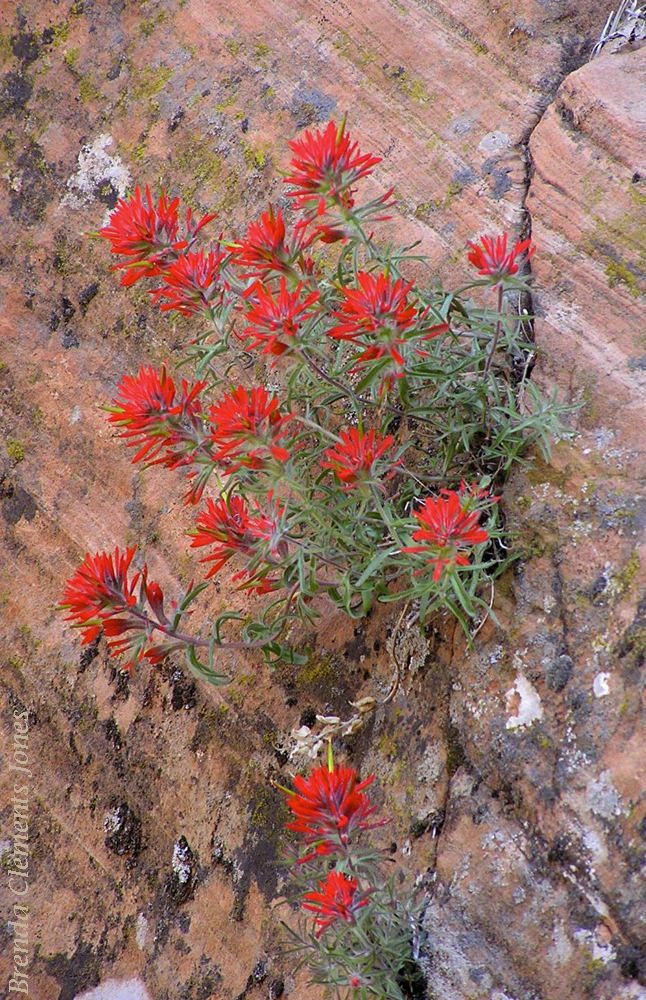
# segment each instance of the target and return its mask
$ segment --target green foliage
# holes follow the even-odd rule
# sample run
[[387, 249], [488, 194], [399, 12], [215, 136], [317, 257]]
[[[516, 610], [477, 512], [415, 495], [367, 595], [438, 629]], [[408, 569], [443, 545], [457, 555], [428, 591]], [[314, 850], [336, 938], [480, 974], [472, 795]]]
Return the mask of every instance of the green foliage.
[[[238, 561], [240, 588], [258, 594], [252, 615], [230, 610], [216, 617], [209, 640], [183, 637], [190, 671], [215, 685], [227, 681], [213, 666], [217, 649], [259, 648], [268, 664], [307, 662], [284, 641], [293, 623], [316, 623], [324, 599], [359, 620], [378, 602], [410, 602], [422, 625], [438, 613], [451, 612], [468, 636], [492, 610], [494, 582], [512, 559], [496, 499], [512, 467], [530, 462], [536, 451], [549, 462], [551, 438], [563, 433], [559, 420], [569, 411], [555, 397], [544, 398], [529, 376], [536, 353], [531, 336], [531, 317], [521, 308], [529, 289], [516, 261], [530, 241], [509, 249], [484, 243], [469, 254], [480, 275], [464, 287], [448, 291], [438, 282], [414, 283], [409, 277], [427, 263], [412, 247], [378, 246], [368, 233], [388, 205], [388, 194], [357, 205], [351, 173], [358, 168], [346, 150], [347, 166], [332, 183], [323, 171], [319, 195], [305, 194], [299, 228], [289, 237], [272, 211], [264, 216], [267, 244], [255, 252], [259, 270], [250, 274], [231, 241], [223, 241], [210, 287], [183, 285], [179, 306], [160, 300], [202, 324], [187, 341], [180, 366], [191, 366], [200, 381], [200, 415], [175, 426], [181, 453], [157, 459], [174, 468], [190, 468], [192, 500], [209, 487], [228, 511], [238, 503], [244, 523], [218, 567], [234, 556]], [[175, 153], [177, 163], [194, 177], [193, 192], [222, 179], [222, 161], [209, 140], [186, 137]], [[243, 451], [219, 444], [219, 424], [261, 388], [254, 383], [271, 380], [275, 396], [253, 406], [272, 405], [270, 411], [237, 424]], [[266, 153], [243, 141], [243, 154], [249, 166], [264, 167]], [[344, 123], [331, 132], [325, 141], [344, 142]], [[400, 86], [413, 87], [404, 71], [394, 77]], [[164, 422], [153, 434], [165, 436], [173, 423]], [[216, 544], [199, 527], [200, 545]], [[149, 96], [159, 85], [151, 80], [141, 91]], [[259, 516], [269, 525], [258, 533], [253, 526]], [[285, 430], [271, 439], [274, 418]], [[208, 585], [205, 581], [187, 595], [190, 600]], [[170, 72], [161, 67], [161, 86]]]

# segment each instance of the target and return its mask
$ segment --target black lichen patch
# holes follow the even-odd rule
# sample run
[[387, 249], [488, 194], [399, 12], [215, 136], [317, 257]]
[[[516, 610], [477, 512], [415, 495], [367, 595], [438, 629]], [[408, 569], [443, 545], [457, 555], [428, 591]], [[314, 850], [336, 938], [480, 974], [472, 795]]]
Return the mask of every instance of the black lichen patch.
[[75, 953], [71, 956], [64, 954], [57, 954], [50, 958], [43, 959], [48, 972], [59, 984], [61, 989], [56, 1000], [73, 1000], [78, 995], [98, 985], [100, 981], [100, 959], [90, 945], [81, 941], [77, 946]]
[[222, 980], [220, 968], [205, 955], [201, 955], [199, 969], [194, 972], [185, 983], [180, 986], [178, 996], [179, 1000], [209, 1000], [216, 995], [216, 991]]
[[110, 683], [115, 685], [115, 689], [111, 699], [113, 703], [116, 701], [127, 701], [130, 694], [129, 684], [130, 682], [130, 676], [126, 671], [111, 663], [110, 674]]
[[566, 654], [561, 654], [548, 664], [545, 673], [546, 683], [549, 688], [556, 692], [562, 691], [568, 683], [573, 673], [574, 667], [574, 663], [571, 657]]
[[76, 348], [80, 346], [80, 341], [78, 337], [72, 329], [66, 329], [61, 338], [61, 344], [64, 349]]
[[5, 74], [0, 89], [0, 120], [13, 115], [20, 118], [23, 114], [25, 107], [31, 96], [33, 88], [33, 82], [20, 70], [12, 70]]
[[640, 670], [643, 666], [646, 656], [646, 595], [638, 603], [634, 620], [626, 630], [617, 647], [617, 654], [620, 659], [628, 658], [632, 654], [631, 660], [628, 661], [628, 669], [631, 673]]
[[285, 989], [284, 979], [280, 977], [270, 983], [269, 994], [269, 1000], [279, 1000], [284, 995]]
[[259, 889], [267, 901], [273, 900], [277, 895], [278, 875], [277, 863], [285, 831], [285, 824], [289, 817], [283, 794], [280, 790], [263, 785], [258, 787], [251, 798], [251, 823], [241, 847], [233, 852], [233, 863], [241, 875], [234, 884], [235, 900], [232, 916], [234, 920], [241, 921], [244, 915], [244, 907], [253, 876]]
[[366, 643], [366, 632], [364, 626], [359, 626], [354, 629], [354, 638], [345, 643], [344, 648], [344, 656], [353, 662], [358, 663], [362, 657], [366, 657], [371, 653]]
[[37, 60], [40, 53], [40, 46], [38, 38], [34, 32], [19, 32], [11, 37], [10, 44], [13, 55], [25, 66]]
[[82, 290], [78, 295], [78, 300], [82, 316], [86, 314], [88, 307], [90, 303], [98, 293], [100, 287], [98, 282], [93, 282]]
[[97, 636], [94, 640], [82, 649], [79, 659], [79, 673], [83, 673], [98, 655], [99, 651], [100, 636]]
[[108, 849], [119, 856], [128, 855], [134, 858], [141, 852], [142, 842], [141, 821], [127, 803], [114, 801], [110, 803], [109, 810], [104, 820], [105, 844]]
[[182, 709], [190, 710], [196, 706], [197, 702], [197, 687], [195, 682], [191, 679], [186, 677], [182, 671], [178, 669], [173, 671], [171, 678], [172, 687], [171, 706], [174, 711], [178, 711]]
[[[20, 183], [11, 189], [9, 209], [12, 218], [27, 225], [32, 225], [41, 220], [49, 203], [55, 194], [55, 183], [52, 177], [52, 171], [44, 156], [43, 150], [37, 142], [30, 140], [25, 144], [23, 151], [15, 160], [15, 166], [20, 175]], [[0, 117], [2, 117], [2, 98], [0, 94]]]
[[449, 778], [453, 776], [459, 768], [467, 763], [467, 759], [465, 751], [460, 740], [460, 735], [458, 729], [454, 726], [450, 720], [447, 720], [444, 731], [446, 750], [446, 768]]
[[37, 513], [37, 506], [32, 496], [21, 487], [13, 484], [4, 476], [0, 474], [0, 507], [4, 520], [11, 525], [15, 525], [23, 518], [27, 521], [32, 521]]
[[646, 986], [646, 951], [640, 948], [630, 944], [619, 944], [617, 951], [617, 956], [622, 974], [626, 977], [637, 981], [641, 984]]
[[122, 755], [122, 742], [120, 732], [116, 722], [112, 717], [105, 722], [104, 727], [105, 738], [112, 746], [114, 750], [114, 757], [113, 762], [117, 776], [121, 778], [125, 777], [125, 767]]
[[304, 128], [313, 124], [327, 120], [336, 106], [336, 100], [329, 95], [325, 94], [316, 88], [311, 88], [300, 86], [294, 92], [291, 103], [291, 111], [299, 128]]
[[119, 193], [113, 185], [111, 181], [101, 181], [95, 191], [95, 196], [99, 201], [107, 206], [111, 210], [115, 208], [119, 197]]

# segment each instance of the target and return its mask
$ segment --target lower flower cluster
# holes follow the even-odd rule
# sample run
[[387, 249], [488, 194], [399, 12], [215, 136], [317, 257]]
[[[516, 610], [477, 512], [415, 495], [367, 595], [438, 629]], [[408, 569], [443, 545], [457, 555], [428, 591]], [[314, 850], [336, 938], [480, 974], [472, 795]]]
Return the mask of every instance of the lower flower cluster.
[[289, 937], [309, 969], [312, 984], [324, 984], [349, 997], [372, 997], [381, 1000], [403, 1000], [407, 981], [413, 965], [414, 939], [418, 934], [419, 915], [412, 899], [401, 898], [394, 890], [394, 879], [385, 876], [387, 861], [383, 853], [360, 841], [364, 832], [386, 824], [386, 820], [373, 818], [377, 808], [363, 791], [374, 781], [374, 775], [359, 783], [353, 768], [333, 764], [330, 750], [328, 764], [313, 770], [308, 778], [295, 776], [295, 790], [282, 788], [294, 819], [286, 826], [301, 835], [302, 843], [291, 863], [292, 881], [285, 894], [288, 899], [299, 903], [303, 917], [313, 913], [312, 928], [306, 924], [296, 930], [285, 925]]

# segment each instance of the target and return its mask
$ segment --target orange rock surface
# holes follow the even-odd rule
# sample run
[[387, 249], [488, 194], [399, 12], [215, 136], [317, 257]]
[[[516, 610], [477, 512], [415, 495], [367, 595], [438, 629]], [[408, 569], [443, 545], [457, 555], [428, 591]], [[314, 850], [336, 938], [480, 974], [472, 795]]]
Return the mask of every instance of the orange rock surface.
[[[64, 582], [87, 551], [137, 543], [145, 548], [151, 573], [172, 591], [196, 571], [182, 534], [191, 525], [178, 480], [160, 471], [142, 474], [112, 435], [97, 404], [110, 400], [121, 376], [145, 363], [176, 362], [185, 327], [160, 318], [144, 292], [120, 290], [105, 248], [82, 235], [100, 227], [117, 196], [136, 184], [166, 185], [198, 209], [216, 209], [224, 232], [237, 235], [280, 191], [288, 141], [304, 128], [348, 111], [351, 133], [381, 157], [374, 188], [395, 185], [400, 212], [384, 231], [402, 242], [417, 240], [447, 285], [465, 277], [465, 243], [485, 232], [532, 232], [537, 381], [578, 407], [568, 419], [573, 436], [556, 444], [553, 466], [540, 462], [512, 477], [503, 504], [522, 556], [500, 582], [496, 606], [500, 625], [486, 624], [472, 651], [442, 622], [423, 642], [411, 629], [396, 640], [407, 671], [398, 697], [346, 743], [347, 759], [364, 774], [376, 771], [384, 813], [394, 816], [381, 839], [425, 895], [427, 996], [441, 1000], [642, 1000], [646, 995], [646, 829], [644, 384], [646, 376], [646, 48], [629, 49], [586, 62], [609, 11], [577, 0], [290, 0], [29, 1], [0, 9], [0, 134], [2, 241], [0, 252], [0, 649], [3, 761], [12, 761], [14, 712], [29, 711], [30, 995], [43, 1000], [230, 1000], [318, 996], [279, 948], [277, 898], [284, 817], [280, 794], [268, 783], [291, 773], [282, 750], [291, 729], [317, 712], [347, 716], [349, 700], [386, 692], [394, 665], [387, 640], [397, 616], [387, 606], [355, 629], [339, 615], [324, 618], [309, 666], [269, 671], [250, 656], [222, 664], [238, 678], [223, 694], [195, 685], [180, 667], [142, 668], [128, 683], [104, 654], [86, 656], [54, 610]], [[11, 823], [14, 776], [6, 764], [0, 784], [3, 832]], [[12, 975], [13, 940], [2, 924], [0, 984]], [[237, 600], [224, 592], [213, 594], [207, 610], [218, 611]], [[2, 874], [3, 919], [15, 901]]]

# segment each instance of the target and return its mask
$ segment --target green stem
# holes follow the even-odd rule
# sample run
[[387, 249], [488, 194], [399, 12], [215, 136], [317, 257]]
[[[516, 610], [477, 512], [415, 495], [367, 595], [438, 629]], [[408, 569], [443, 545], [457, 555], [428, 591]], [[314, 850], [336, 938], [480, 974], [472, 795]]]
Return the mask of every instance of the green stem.
[[502, 316], [503, 296], [504, 290], [502, 284], [498, 284], [498, 294], [497, 309], [498, 317], [490, 350], [484, 369], [485, 374], [489, 372], [497, 346], [502, 328]]

